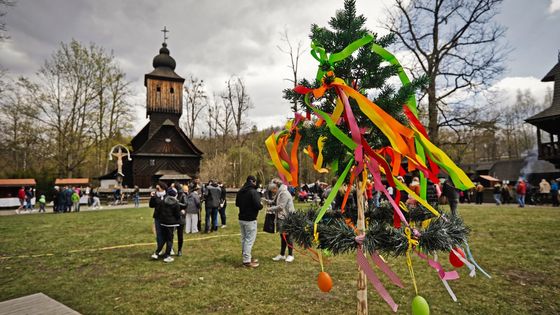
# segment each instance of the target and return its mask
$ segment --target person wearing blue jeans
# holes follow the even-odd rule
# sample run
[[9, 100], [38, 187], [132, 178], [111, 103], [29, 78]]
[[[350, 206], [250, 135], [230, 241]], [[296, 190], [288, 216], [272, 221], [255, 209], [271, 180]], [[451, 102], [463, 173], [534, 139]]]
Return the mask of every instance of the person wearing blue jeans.
[[524, 207], [525, 205], [525, 197], [524, 193], [522, 196], [521, 194], [517, 196], [517, 200], [519, 205], [519, 207]]
[[493, 190], [493, 195], [496, 205], [500, 206], [502, 202], [501, 199], [501, 188], [500, 184], [495, 184]]
[[241, 236], [242, 254], [243, 264], [249, 264], [253, 261], [252, 258], [252, 248], [256, 239], [257, 231], [257, 220], [249, 221], [239, 220]]
[[525, 181], [522, 179], [520, 179], [516, 187], [517, 199], [520, 208], [525, 206], [525, 197], [527, 189], [527, 187]]
[[216, 207], [210, 207], [206, 204], [205, 211], [205, 233], [213, 232], [217, 230], [218, 229], [218, 225], [217, 221], [218, 217], [218, 208]]
[[139, 188], [138, 186], [134, 186], [133, 197], [135, 208], [139, 208], [140, 199], [140, 195]]
[[241, 236], [242, 258], [244, 267], [255, 268], [259, 266], [258, 260], [252, 258], [252, 248], [256, 239], [257, 233], [257, 220], [258, 212], [264, 207], [261, 203], [261, 195], [256, 189], [256, 178], [252, 175], [248, 177], [246, 182], [238, 192], [236, 198], [236, 205], [239, 209], [239, 216], [238, 216], [240, 228]]
[[205, 233], [217, 231], [218, 227], [218, 209], [220, 205], [221, 193], [221, 189], [215, 181], [211, 180], [206, 187], [204, 195], [205, 199]]

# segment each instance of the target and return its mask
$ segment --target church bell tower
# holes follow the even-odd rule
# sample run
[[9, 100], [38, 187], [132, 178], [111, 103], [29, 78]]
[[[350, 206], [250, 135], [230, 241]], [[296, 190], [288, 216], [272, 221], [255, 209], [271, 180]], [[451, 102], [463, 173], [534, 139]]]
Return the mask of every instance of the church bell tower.
[[164, 41], [158, 55], [153, 58], [153, 63], [154, 70], [145, 75], [144, 85], [147, 89], [146, 93], [147, 97], [146, 101], [147, 109], [146, 113], [150, 120], [152, 127], [149, 132], [150, 136], [155, 132], [157, 127], [169, 120], [171, 122], [179, 127], [179, 120], [182, 114], [183, 85], [185, 80], [174, 72], [176, 66], [176, 62], [171, 56], [166, 41], [167, 37], [164, 37]]

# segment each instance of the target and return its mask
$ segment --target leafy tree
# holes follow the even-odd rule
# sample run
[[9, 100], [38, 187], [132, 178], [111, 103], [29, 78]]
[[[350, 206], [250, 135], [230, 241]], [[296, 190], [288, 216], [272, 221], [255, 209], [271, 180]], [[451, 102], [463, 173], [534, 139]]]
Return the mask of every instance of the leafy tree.
[[131, 129], [132, 113], [127, 101], [130, 91], [124, 74], [117, 65], [113, 55], [106, 52], [103, 48], [93, 44], [86, 46], [73, 39], [69, 44], [62, 43], [56, 52], [47, 59], [35, 78], [19, 80], [24, 87], [26, 103], [19, 113], [32, 120], [34, 125], [40, 127], [35, 137], [47, 139], [41, 145], [49, 145], [51, 154], [50, 158], [58, 176], [98, 175], [106, 169], [106, 158], [108, 149]]

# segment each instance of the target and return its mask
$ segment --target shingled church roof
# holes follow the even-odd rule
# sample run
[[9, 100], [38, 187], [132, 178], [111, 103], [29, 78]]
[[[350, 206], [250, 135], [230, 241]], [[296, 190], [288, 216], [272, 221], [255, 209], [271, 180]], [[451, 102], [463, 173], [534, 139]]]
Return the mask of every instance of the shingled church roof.
[[526, 119], [525, 121], [538, 127], [550, 133], [555, 134], [560, 131], [560, 54], [559, 57], [559, 61], [545, 76], [541, 81], [544, 82], [554, 82], [554, 87], [553, 98], [551, 106], [531, 117]]

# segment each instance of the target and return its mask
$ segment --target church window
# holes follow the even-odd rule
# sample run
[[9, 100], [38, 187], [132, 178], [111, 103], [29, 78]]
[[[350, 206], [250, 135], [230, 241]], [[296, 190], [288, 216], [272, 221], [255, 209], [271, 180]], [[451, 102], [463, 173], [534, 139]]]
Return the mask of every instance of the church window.
[[151, 166], [155, 166], [155, 159], [150, 159], [149, 162], [150, 167]]
[[170, 93], [173, 94], [174, 93], [174, 89], [172, 86], [170, 89]]
[[169, 138], [165, 138], [165, 140], [163, 140], [167, 143], [170, 143], [171, 141], [171, 139]]
[[156, 92], [161, 92], [161, 87], [159, 86], [156, 87]]

